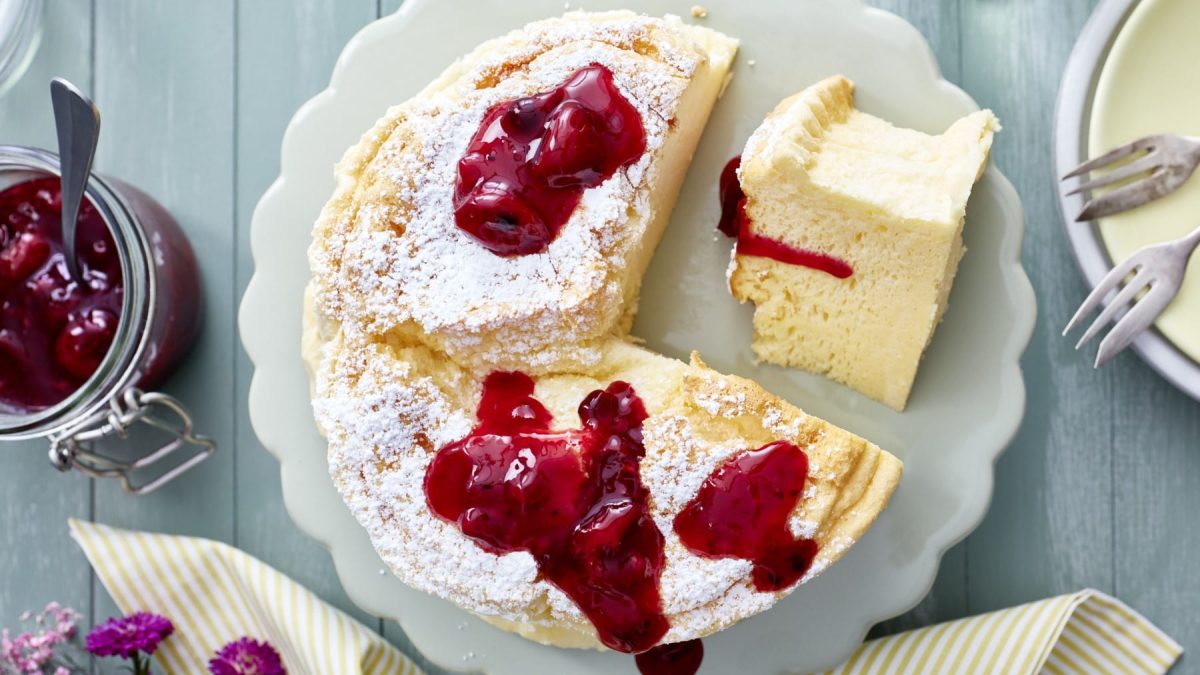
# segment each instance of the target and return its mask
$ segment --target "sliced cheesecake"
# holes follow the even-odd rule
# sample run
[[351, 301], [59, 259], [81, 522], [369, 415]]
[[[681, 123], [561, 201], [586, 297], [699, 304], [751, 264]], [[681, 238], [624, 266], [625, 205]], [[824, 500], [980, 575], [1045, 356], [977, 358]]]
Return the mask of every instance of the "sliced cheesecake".
[[998, 123], [990, 111], [979, 111], [957, 121], [941, 136], [901, 128], [855, 109], [853, 82], [835, 75], [781, 102], [748, 140], [736, 177], [742, 194], [727, 185], [726, 202], [740, 201], [741, 214], [730, 214], [726, 229], [736, 229], [738, 238], [729, 272], [730, 290], [739, 301], [755, 303], [753, 349], [761, 360], [824, 374], [894, 408], [904, 409], [924, 350], [942, 316], [963, 251], [962, 233], [969, 194], [984, 170]]

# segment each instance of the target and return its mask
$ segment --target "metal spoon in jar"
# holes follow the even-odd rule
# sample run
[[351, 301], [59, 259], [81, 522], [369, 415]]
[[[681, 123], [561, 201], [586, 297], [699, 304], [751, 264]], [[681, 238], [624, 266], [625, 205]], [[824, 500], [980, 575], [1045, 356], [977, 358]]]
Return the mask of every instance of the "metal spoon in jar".
[[76, 226], [97, 145], [100, 125], [99, 111], [92, 101], [70, 82], [61, 78], [54, 78], [50, 86], [60, 157], [62, 233], [65, 260], [71, 279], [83, 284], [76, 256]]

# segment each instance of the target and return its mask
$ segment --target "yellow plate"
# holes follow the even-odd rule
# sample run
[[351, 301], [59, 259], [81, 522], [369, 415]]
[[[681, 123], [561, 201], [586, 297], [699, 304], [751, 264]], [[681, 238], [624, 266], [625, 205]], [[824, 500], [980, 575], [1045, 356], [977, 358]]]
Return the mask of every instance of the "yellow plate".
[[[1115, 40], [1101, 71], [1093, 104], [1088, 139], [1088, 156], [1097, 156], [1112, 148], [1146, 135], [1169, 132], [1200, 137], [1200, 39], [1196, 32], [1200, 24], [1200, 0], [1143, 0], [1133, 11]], [[1113, 262], [1121, 261], [1142, 246], [1180, 237], [1200, 226], [1200, 176], [1196, 176], [1172, 195], [1138, 209], [1100, 220], [1099, 230]], [[1200, 362], [1200, 257], [1192, 259], [1180, 293], [1156, 323], [1162, 334], [1192, 359]]]

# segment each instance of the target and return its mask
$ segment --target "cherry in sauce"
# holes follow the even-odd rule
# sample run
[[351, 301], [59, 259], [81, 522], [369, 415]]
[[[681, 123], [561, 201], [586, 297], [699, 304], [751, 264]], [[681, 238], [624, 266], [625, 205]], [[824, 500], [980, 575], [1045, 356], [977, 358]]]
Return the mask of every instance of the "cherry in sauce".
[[56, 176], [25, 181], [0, 191], [0, 408], [18, 412], [39, 411], [63, 400], [91, 376], [107, 353], [114, 338], [122, 307], [123, 283], [119, 258], [109, 228], [91, 203], [85, 199], [77, 223], [77, 249], [81, 283], [71, 280], [64, 258], [61, 235], [60, 181]]
[[483, 549], [499, 554], [525, 550], [534, 556], [542, 576], [567, 594], [594, 625], [602, 642], [614, 650], [637, 653], [655, 646], [668, 629], [659, 594], [659, 580], [664, 563], [663, 537], [648, 513], [648, 492], [640, 481], [639, 462], [644, 455], [641, 425], [648, 414], [631, 385], [619, 381], [587, 395], [578, 408], [581, 429], [553, 431], [551, 413], [533, 396], [534, 380], [520, 372], [494, 372], [485, 379], [476, 428], [465, 438], [441, 448], [427, 470], [424, 485], [429, 506], [436, 515], [456, 524]]
[[722, 211], [718, 229], [727, 236], [736, 238], [737, 254], [770, 258], [786, 264], [799, 265], [825, 272], [837, 278], [849, 278], [853, 273], [852, 267], [843, 260], [824, 253], [794, 247], [782, 242], [750, 231], [750, 221], [746, 213], [746, 197], [736, 173], [742, 159], [738, 156], [730, 160], [724, 168], [720, 177], [719, 192]]
[[817, 552], [817, 544], [811, 540], [793, 535], [788, 524], [789, 517], [803, 494], [808, 468], [807, 456], [796, 445], [783, 441], [776, 441], [758, 449], [740, 453], [725, 461], [705, 480], [697, 494], [675, 518], [673, 526], [683, 545], [696, 554], [719, 558], [742, 558], [753, 562], [752, 580], [757, 590], [766, 592], [783, 590], [798, 582], [808, 570]]
[[489, 109], [458, 165], [454, 206], [456, 225], [494, 253], [505, 257], [543, 252], [576, 209], [584, 189], [597, 186], [643, 155], [647, 143], [640, 114], [616, 88], [611, 71], [598, 63], [577, 70], [561, 87], [525, 98], [500, 103]]
[[701, 640], [695, 639], [688, 641], [657, 646], [645, 652], [636, 655], [635, 659], [639, 672], [643, 675], [693, 675], [698, 671], [703, 659], [704, 650]]

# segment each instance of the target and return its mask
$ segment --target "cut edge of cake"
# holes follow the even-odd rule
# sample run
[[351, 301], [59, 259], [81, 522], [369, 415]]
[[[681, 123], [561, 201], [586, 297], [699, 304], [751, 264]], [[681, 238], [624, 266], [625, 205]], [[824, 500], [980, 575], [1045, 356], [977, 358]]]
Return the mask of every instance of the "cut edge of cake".
[[802, 368], [831, 378], [901, 411], [905, 407], [921, 357], [944, 313], [963, 249], [962, 229], [971, 188], [982, 175], [998, 123], [991, 111], [977, 111], [958, 120], [937, 137], [896, 126], [854, 108], [854, 84], [844, 77], [834, 75], [782, 101], [748, 140], [739, 173], [752, 232], [799, 248], [831, 255], [849, 264], [856, 272], [844, 280], [819, 271], [755, 256], [732, 254], [728, 277], [731, 292], [738, 301], [755, 303], [753, 348], [759, 360]]

